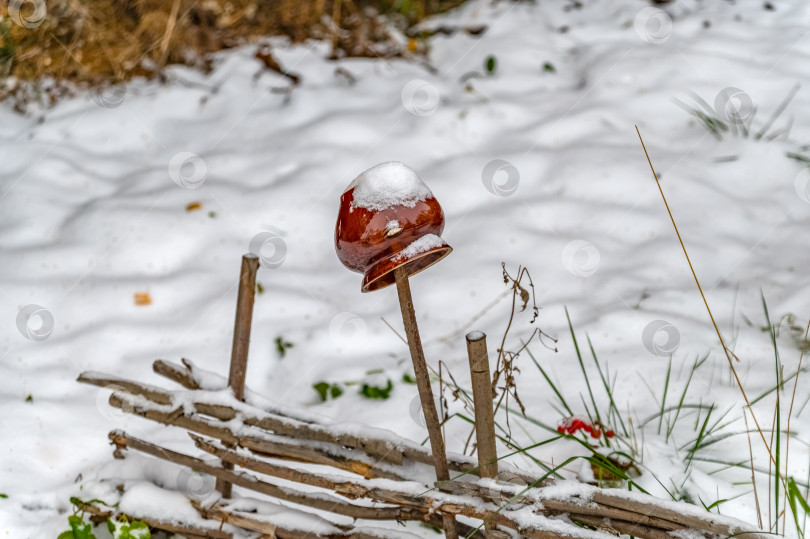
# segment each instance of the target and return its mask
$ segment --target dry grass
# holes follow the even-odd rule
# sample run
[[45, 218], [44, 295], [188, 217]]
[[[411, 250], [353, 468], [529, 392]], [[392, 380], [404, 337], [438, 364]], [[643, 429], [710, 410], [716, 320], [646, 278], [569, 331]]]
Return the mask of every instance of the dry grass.
[[0, 5], [0, 99], [12, 97], [23, 107], [29, 99], [48, 105], [75, 87], [96, 87], [118, 83], [136, 77], [154, 78], [166, 65], [183, 64], [206, 70], [211, 68], [210, 53], [240, 45], [257, 42], [268, 36], [287, 36], [293, 43], [309, 39], [333, 39], [333, 56], [394, 56], [402, 52], [388, 30], [392, 22], [403, 30], [427, 15], [454, 7], [464, 0], [296, 0], [48, 0], [11, 0]]

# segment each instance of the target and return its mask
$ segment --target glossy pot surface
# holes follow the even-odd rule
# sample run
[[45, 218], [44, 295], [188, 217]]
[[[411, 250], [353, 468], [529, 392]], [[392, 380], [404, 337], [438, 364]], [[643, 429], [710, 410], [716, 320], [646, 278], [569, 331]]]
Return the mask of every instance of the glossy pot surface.
[[362, 293], [380, 289], [395, 283], [394, 272], [396, 268], [404, 266], [410, 276], [434, 264], [449, 254], [453, 249], [439, 237], [444, 227], [444, 214], [438, 202], [431, 196], [422, 201], [416, 201], [413, 206], [397, 205], [381, 210], [371, 210], [353, 205], [355, 188], [351, 188], [342, 194], [335, 235], [335, 245], [338, 257], [345, 266], [364, 275], [361, 287]]

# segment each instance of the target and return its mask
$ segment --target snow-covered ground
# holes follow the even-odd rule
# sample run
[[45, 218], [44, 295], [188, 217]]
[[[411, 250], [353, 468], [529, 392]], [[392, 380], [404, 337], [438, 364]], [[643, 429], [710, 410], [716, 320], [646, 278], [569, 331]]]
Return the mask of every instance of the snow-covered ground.
[[[510, 313], [500, 265], [529, 267], [541, 310], [536, 325], [558, 339], [557, 354], [534, 341], [530, 349], [564, 393], [575, 414], [585, 414], [580, 394], [590, 403], [565, 319], [566, 305], [583, 347], [587, 332], [600, 359], [616, 377], [614, 395], [623, 417], [632, 419], [645, 470], [638, 483], [668, 499], [662, 486], [699, 504], [728, 499], [713, 510], [757, 523], [749, 469], [728, 466], [749, 459], [740, 396], [635, 133], [638, 124], [719, 327], [741, 362], [736, 367], [751, 400], [775, 385], [774, 356], [759, 295], [764, 293], [773, 323], [783, 322], [777, 339], [786, 378], [795, 371], [801, 354], [785, 315], [803, 330], [810, 315], [810, 176], [793, 157], [810, 138], [810, 93], [803, 87], [769, 131], [792, 128], [771, 141], [754, 137], [794, 86], [810, 76], [810, 9], [801, 0], [768, 2], [680, 1], [666, 6], [668, 16], [642, 1], [502, 2], [475, 0], [427, 25], [488, 26], [482, 37], [460, 32], [430, 39], [429, 70], [420, 61], [357, 59], [329, 62], [327, 44], [275, 45], [274, 53], [285, 68], [302, 75], [302, 84], [286, 93], [287, 80], [261, 70], [252, 46], [221, 53], [212, 75], [171, 68], [169, 85], [133, 82], [123, 94], [86, 95], [63, 102], [40, 116], [26, 118], [0, 107], [0, 298], [0, 495], [0, 537], [53, 537], [66, 528], [71, 497], [98, 478], [139, 472], [112, 458], [106, 432], [117, 427], [162, 444], [188, 445], [183, 433], [119, 414], [107, 405], [108, 392], [73, 382], [80, 372], [93, 369], [164, 385], [150, 372], [153, 359], [187, 357], [208, 370], [228, 372], [240, 255], [263, 245], [247, 385], [272, 399], [341, 421], [363, 421], [421, 442], [427, 436], [418, 415], [415, 386], [401, 382], [410, 368], [407, 347], [383, 320], [402, 333], [395, 289], [360, 294], [360, 276], [339, 264], [333, 244], [339, 196], [357, 174], [383, 161], [399, 160], [417, 170], [444, 208], [451, 255], [410, 282], [429, 364], [442, 360], [460, 381], [468, 380], [464, 333], [474, 328], [487, 332], [493, 358]], [[716, 406], [711, 422], [725, 412], [727, 438], [700, 450], [687, 477], [683, 460], [706, 415], [685, 409], [667, 443], [654, 421], [640, 425], [659, 408], [672, 351], [669, 404], [677, 403], [695, 358], [710, 355], [692, 378], [684, 402]], [[549, 387], [525, 353], [520, 356], [518, 390], [530, 416], [553, 427], [561, 418]], [[802, 485], [808, 482], [810, 410], [806, 372], [796, 391], [788, 473]], [[693, 104], [698, 95], [724, 120], [736, 110], [746, 123], [755, 108], [750, 137], [726, 132], [719, 141], [673, 100]], [[560, 441], [532, 450], [532, 456], [550, 464], [583, 452], [575, 442]], [[368, 400], [352, 382], [395, 382], [389, 400]], [[767, 498], [767, 460], [757, 433], [752, 437], [762, 504]], [[462, 451], [469, 429], [463, 420], [449, 420], [446, 432], [450, 451]], [[524, 445], [552, 436], [546, 431], [515, 419], [512, 434]], [[312, 384], [323, 381], [344, 385], [343, 396], [321, 404]], [[773, 422], [773, 392], [753, 407], [766, 435]], [[517, 349], [532, 329], [525, 314], [518, 318], [506, 348]], [[149, 293], [151, 305], [135, 305], [135, 293]], [[293, 344], [280, 358], [276, 337]], [[602, 385], [586, 353], [592, 384]], [[529, 459], [515, 458], [517, 465], [538, 471]], [[484, 69], [488, 56], [496, 60], [493, 74]]]

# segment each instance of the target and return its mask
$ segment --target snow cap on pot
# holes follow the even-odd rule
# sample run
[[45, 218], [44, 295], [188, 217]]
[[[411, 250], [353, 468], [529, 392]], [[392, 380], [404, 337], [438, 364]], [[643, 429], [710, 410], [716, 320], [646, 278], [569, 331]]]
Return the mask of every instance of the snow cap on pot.
[[436, 263], [453, 250], [440, 236], [444, 226], [444, 215], [440, 206], [429, 189], [414, 170], [399, 162], [386, 162], [373, 167], [359, 175], [342, 194], [335, 235], [335, 244], [338, 257], [345, 266], [352, 270], [363, 274], [362, 292], [374, 291], [395, 283], [394, 270], [403, 266], [410, 276]]

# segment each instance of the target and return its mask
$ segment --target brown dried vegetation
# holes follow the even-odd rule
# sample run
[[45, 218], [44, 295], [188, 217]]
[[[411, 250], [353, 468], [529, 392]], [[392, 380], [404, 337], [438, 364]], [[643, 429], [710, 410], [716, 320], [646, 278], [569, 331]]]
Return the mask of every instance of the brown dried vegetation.
[[11, 97], [36, 100], [46, 105], [76, 87], [97, 87], [111, 85], [137, 77], [155, 78], [166, 65], [181, 64], [211, 70], [211, 53], [240, 45], [258, 42], [269, 36], [286, 36], [292, 43], [311, 39], [329, 39], [333, 45], [332, 58], [348, 56], [390, 57], [402, 54], [404, 46], [392, 37], [391, 28], [405, 29], [425, 16], [454, 7], [464, 0], [259, 0], [49, 0], [11, 0], [0, 5], [0, 98]]

